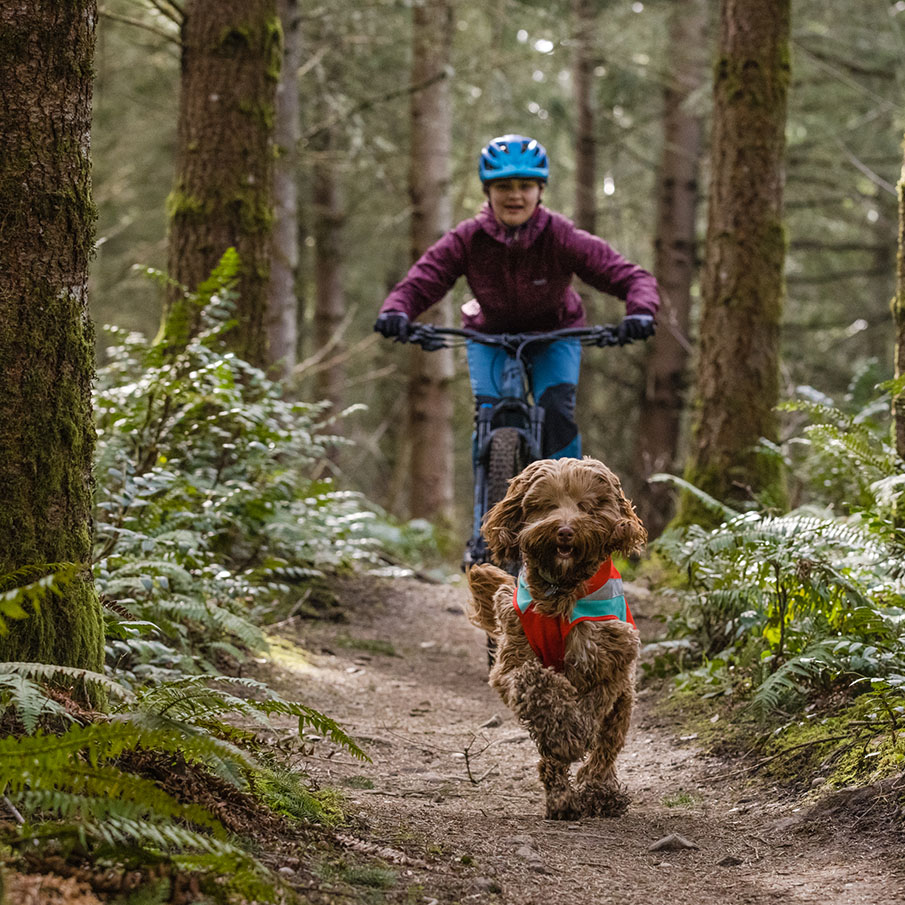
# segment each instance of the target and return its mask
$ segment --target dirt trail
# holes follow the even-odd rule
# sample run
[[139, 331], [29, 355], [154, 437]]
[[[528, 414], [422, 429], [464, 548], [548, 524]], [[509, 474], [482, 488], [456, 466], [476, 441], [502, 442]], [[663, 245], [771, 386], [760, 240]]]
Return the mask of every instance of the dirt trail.
[[[465, 588], [401, 581], [355, 581], [342, 587], [347, 624], [299, 623], [286, 635], [311, 652], [308, 666], [278, 651], [285, 691], [333, 716], [366, 746], [374, 764], [362, 764], [324, 742], [316, 742], [310, 771], [322, 785], [340, 787], [368, 826], [355, 847], [381, 855], [398, 873], [394, 887], [382, 891], [384, 901], [413, 903], [498, 902], [526, 905], [709, 905], [713, 903], [819, 903], [823, 905], [884, 905], [905, 902], [905, 859], [895, 836], [860, 835], [826, 822], [803, 821], [795, 803], [774, 790], [752, 787], [734, 766], [703, 755], [652, 712], [649, 689], [641, 688], [630, 737], [619, 765], [634, 802], [624, 818], [558, 822], [545, 820], [534, 745], [486, 682], [486, 658], [481, 634], [465, 621]], [[676, 832], [698, 847], [679, 851], [649, 851], [651, 844]], [[642, 601], [631, 601], [644, 639], [653, 632]]]

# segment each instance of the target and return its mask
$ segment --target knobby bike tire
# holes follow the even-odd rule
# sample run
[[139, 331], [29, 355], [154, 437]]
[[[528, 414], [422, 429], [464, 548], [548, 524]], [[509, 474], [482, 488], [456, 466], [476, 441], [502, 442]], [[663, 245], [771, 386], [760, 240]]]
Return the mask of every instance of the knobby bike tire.
[[[527, 463], [521, 436], [515, 428], [499, 428], [492, 434], [488, 457], [487, 480], [487, 509], [505, 497], [509, 481], [523, 470]], [[488, 668], [493, 668], [496, 656], [496, 640], [488, 634], [487, 638], [488, 658]], [[514, 575], [518, 572], [518, 563], [504, 564], [508, 572]]]
[[510, 479], [521, 472], [527, 463], [520, 433], [514, 428], [499, 428], [493, 434], [490, 443], [487, 477], [487, 509], [505, 497]]

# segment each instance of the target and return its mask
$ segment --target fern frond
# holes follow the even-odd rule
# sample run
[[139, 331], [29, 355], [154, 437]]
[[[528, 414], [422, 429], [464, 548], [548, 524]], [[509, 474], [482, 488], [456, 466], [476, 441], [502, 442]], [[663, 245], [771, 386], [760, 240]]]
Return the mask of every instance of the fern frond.
[[709, 508], [719, 512], [728, 520], [733, 518], [739, 514], [737, 510], [732, 509], [689, 482], [674, 475], [663, 473], [657, 473], [649, 477], [648, 481], [652, 483], [671, 483], [693, 496]]
[[826, 660], [827, 650], [826, 645], [819, 645], [817, 650], [813, 650], [787, 661], [758, 686], [751, 700], [751, 709], [764, 713], [779, 711], [782, 705], [805, 695], [807, 686], [816, 684], [829, 667]]
[[810, 400], [801, 398], [783, 401], [776, 406], [777, 411], [790, 412], [801, 412], [807, 415], [813, 422], [834, 425], [844, 428], [852, 427], [854, 422], [852, 417], [843, 412], [832, 404], [832, 400], [825, 397], [827, 401]]
[[243, 772], [255, 768], [254, 760], [235, 746], [205, 733], [194, 731], [189, 726], [146, 714], [131, 714], [128, 719], [120, 719], [107, 723], [96, 723], [86, 726], [75, 726], [56, 736], [37, 734], [33, 736], [0, 738], [0, 789], [7, 789], [7, 794], [16, 793], [27, 787], [34, 789], [52, 786], [55, 776], [66, 770], [76, 755], [96, 766], [140, 746], [180, 754], [187, 760], [200, 762], [231, 783], [243, 786]]
[[877, 440], [865, 427], [857, 425], [843, 429], [833, 425], [822, 424], [810, 426], [805, 432], [811, 439], [825, 447], [835, 446], [845, 453], [857, 464], [871, 468], [883, 475], [895, 474], [895, 463], [884, 449], [877, 449]]
[[59, 682], [63, 680], [70, 684], [77, 682], [92, 683], [102, 687], [108, 695], [118, 699], [129, 700], [134, 698], [133, 692], [118, 682], [103, 674], [79, 668], [32, 662], [0, 662], [0, 673], [12, 673], [49, 682]]
[[179, 868], [209, 875], [217, 879], [226, 889], [244, 896], [246, 901], [277, 902], [277, 883], [264, 866], [247, 852], [227, 840], [169, 821], [156, 822], [117, 816], [111, 816], [103, 820], [51, 821], [17, 827], [15, 838], [6, 840], [21, 847], [47, 840], [71, 838], [84, 846], [90, 843], [116, 851], [139, 849], [157, 857], [163, 856]]
[[133, 820], [152, 819], [156, 821], [169, 820], [187, 821], [208, 830], [217, 838], [225, 839], [227, 835], [225, 828], [207, 809], [197, 804], [180, 802], [149, 779], [123, 771], [112, 765], [93, 766], [74, 760], [58, 773], [52, 785], [43, 784], [39, 776], [32, 777], [29, 789], [15, 797], [14, 801], [23, 813], [51, 812], [59, 818], [103, 821], [115, 817]]
[[23, 725], [27, 733], [31, 734], [35, 732], [40, 718], [45, 715], [51, 715], [66, 719], [73, 719], [58, 702], [49, 697], [39, 685], [21, 674], [10, 672], [0, 672], [0, 709], [5, 710], [13, 710]]
[[[189, 676], [177, 681], [169, 682], [145, 690], [139, 695], [136, 705], [138, 710], [158, 716], [197, 725], [221, 714], [232, 713], [240, 714], [256, 720], [263, 725], [269, 725], [267, 718], [277, 714], [296, 717], [300, 736], [307, 726], [324, 735], [360, 760], [370, 761], [368, 757], [352, 738], [348, 736], [334, 720], [322, 713], [301, 703], [284, 700], [265, 684], [254, 679], [223, 676]], [[239, 697], [210, 685], [237, 686], [264, 696], [263, 700]]]

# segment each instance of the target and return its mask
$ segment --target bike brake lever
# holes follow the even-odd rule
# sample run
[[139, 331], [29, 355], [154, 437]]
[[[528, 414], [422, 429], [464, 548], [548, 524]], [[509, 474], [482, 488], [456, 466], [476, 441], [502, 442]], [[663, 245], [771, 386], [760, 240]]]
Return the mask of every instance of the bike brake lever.
[[614, 346], [619, 344], [618, 336], [611, 330], [604, 328], [600, 328], [595, 339], [595, 344], [600, 347]]
[[420, 345], [423, 351], [436, 351], [447, 347], [446, 338], [436, 335], [429, 325], [415, 325], [411, 330], [407, 339], [407, 343], [412, 343]]

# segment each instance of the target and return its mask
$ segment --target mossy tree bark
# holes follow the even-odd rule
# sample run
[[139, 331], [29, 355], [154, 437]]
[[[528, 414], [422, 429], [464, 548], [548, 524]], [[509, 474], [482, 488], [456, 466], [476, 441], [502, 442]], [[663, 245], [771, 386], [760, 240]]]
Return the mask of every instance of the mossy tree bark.
[[283, 61], [276, 97], [274, 184], [274, 221], [270, 289], [267, 317], [268, 360], [271, 364], [271, 375], [278, 378], [289, 377], [296, 363], [298, 340], [298, 305], [296, 289], [299, 257], [298, 186], [298, 145], [300, 137], [300, 110], [298, 76], [301, 59], [301, 13], [298, 0], [277, 0], [284, 39]]
[[[452, 121], [449, 79], [444, 76], [450, 61], [451, 36], [455, 33], [451, 0], [419, 0], [413, 6], [413, 52], [412, 85], [429, 84], [426, 88], [412, 92], [411, 100], [411, 140], [409, 186], [412, 203], [411, 246], [412, 260], [416, 259], [452, 225], [451, 202], [449, 192]], [[451, 390], [454, 368], [451, 350], [426, 353], [413, 348], [410, 368], [409, 395], [411, 457], [410, 462], [410, 512], [412, 516], [451, 522], [453, 505], [453, 405]], [[452, 317], [450, 301], [444, 300], [421, 317], [422, 321], [449, 325]]]
[[692, 289], [697, 273], [697, 222], [699, 195], [699, 166], [703, 137], [702, 117], [688, 103], [704, 84], [708, 62], [708, 0], [678, 0], [671, 13], [669, 37], [670, 55], [664, 90], [663, 147], [658, 175], [654, 273], [659, 283], [662, 301], [658, 332], [646, 347], [645, 384], [641, 395], [635, 457], [636, 484], [640, 489], [634, 501], [651, 538], [660, 535], [671, 515], [671, 494], [667, 485], [646, 483], [651, 474], [675, 470], [686, 399], [690, 345], [689, 341]]
[[[892, 305], [895, 328], [895, 378], [902, 378], [905, 373], [905, 164], [903, 164], [902, 174], [897, 185], [898, 207], [898, 235], [896, 292]], [[905, 461], [905, 389], [893, 398], [893, 420], [895, 447], [899, 457]]]
[[[781, 472], [776, 460], [757, 451], [761, 438], [776, 441], [778, 432], [775, 410], [779, 389], [779, 337], [784, 288], [783, 275], [786, 241], [782, 216], [784, 140], [790, 72], [789, 50], [790, 0], [721, 0], [718, 57], [714, 74], [714, 104], [711, 153], [712, 169], [696, 389], [696, 422], [686, 478], [712, 496], [730, 503], [757, 499], [770, 506], [784, 506]], [[678, 521], [709, 520], [714, 517], [688, 497], [682, 497]]]
[[[91, 197], [89, 145], [96, 10], [95, 0], [21, 0], [0, 5], [0, 31], [5, 37], [0, 62], [0, 134], [4, 135], [0, 171], [0, 369], [3, 381], [0, 408], [0, 577], [25, 567], [66, 562], [84, 564], [76, 580], [45, 601], [38, 612], [10, 623], [8, 636], [0, 636], [0, 660], [33, 661], [101, 670], [103, 662], [103, 621], [90, 570], [92, 535], [92, 465], [94, 445], [91, 388], [94, 369], [93, 328], [88, 313], [87, 288], [88, 263], [93, 250], [95, 212]], [[17, 581], [0, 579], [0, 592]]]
[[[187, 0], [182, 30], [182, 73], [175, 183], [168, 202], [170, 222], [168, 268], [170, 277], [192, 291], [206, 279], [229, 247], [236, 248], [240, 259], [237, 325], [227, 336], [228, 345], [243, 358], [263, 368], [271, 364], [267, 335], [270, 269], [274, 215], [273, 188], [275, 102], [282, 59], [282, 32], [275, 0]], [[164, 333], [177, 347], [191, 331], [193, 312], [184, 307], [179, 291], [169, 291]]]

